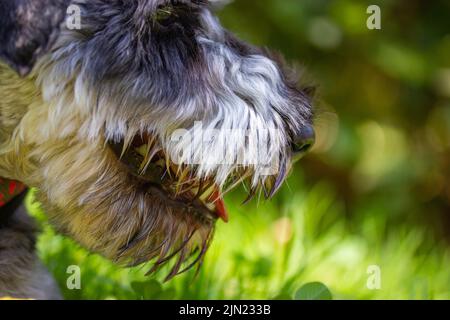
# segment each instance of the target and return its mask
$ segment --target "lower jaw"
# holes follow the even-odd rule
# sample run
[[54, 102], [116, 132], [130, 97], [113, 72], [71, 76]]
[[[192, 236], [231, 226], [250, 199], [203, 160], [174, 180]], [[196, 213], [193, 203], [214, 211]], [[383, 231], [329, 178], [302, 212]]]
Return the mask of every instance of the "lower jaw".
[[218, 191], [213, 192], [210, 197], [210, 198], [215, 200], [209, 204], [203, 204], [200, 200], [196, 199], [189, 201], [176, 200], [167, 195], [165, 191], [162, 190], [160, 186], [152, 183], [150, 183], [146, 186], [148, 191], [157, 196], [163, 201], [177, 210], [181, 210], [187, 214], [194, 214], [206, 221], [210, 222], [214, 222], [218, 219], [222, 219], [225, 223], [229, 221], [229, 217], [225, 207], [225, 204], [223, 199]]
[[[123, 165], [125, 170], [136, 179], [136, 182], [156, 195], [162, 200], [168, 203], [176, 209], [181, 209], [189, 213], [196, 213], [203, 216], [204, 220], [214, 221], [218, 219], [228, 222], [229, 218], [224, 202], [218, 187], [211, 183], [204, 183], [188, 177], [187, 169], [185, 167], [183, 172], [179, 172], [179, 167], [175, 166], [164, 160], [164, 155], [161, 160], [154, 161], [146, 155], [151, 151], [142, 152], [143, 145], [139, 148], [127, 147], [128, 151], [124, 152], [123, 143], [110, 145], [119, 162]], [[182, 192], [181, 197], [178, 188], [184, 184], [188, 186], [187, 190]], [[144, 167], [144, 171], [136, 170], [140, 167]], [[209, 187], [203, 188], [202, 184], [208, 184]], [[163, 162], [161, 168], [159, 162]], [[143, 158], [138, 160], [139, 156]], [[156, 153], [153, 157], [157, 157]], [[202, 193], [200, 195], [194, 193]]]

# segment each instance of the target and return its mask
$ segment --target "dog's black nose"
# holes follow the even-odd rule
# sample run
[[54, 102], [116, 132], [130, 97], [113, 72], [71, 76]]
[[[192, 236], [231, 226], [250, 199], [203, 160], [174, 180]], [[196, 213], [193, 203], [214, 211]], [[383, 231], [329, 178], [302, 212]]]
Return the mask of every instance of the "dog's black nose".
[[296, 136], [294, 138], [292, 144], [293, 157], [294, 161], [298, 160], [306, 154], [311, 148], [314, 144], [315, 140], [315, 132], [313, 127], [308, 125], [308, 126], [303, 127], [302, 131]]

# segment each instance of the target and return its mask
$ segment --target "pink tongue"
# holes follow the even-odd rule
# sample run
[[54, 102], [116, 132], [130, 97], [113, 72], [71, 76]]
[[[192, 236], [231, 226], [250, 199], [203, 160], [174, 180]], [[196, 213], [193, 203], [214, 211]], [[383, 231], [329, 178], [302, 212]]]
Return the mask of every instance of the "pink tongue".
[[228, 223], [229, 221], [229, 216], [225, 206], [224, 201], [221, 197], [220, 199], [216, 201], [216, 211], [220, 219], [221, 218], [224, 222]]
[[213, 199], [217, 199], [215, 202], [216, 208], [216, 212], [219, 218], [223, 220], [225, 223], [229, 222], [229, 216], [227, 212], [223, 198], [221, 197], [218, 191], [217, 191], [213, 193], [212, 196]]

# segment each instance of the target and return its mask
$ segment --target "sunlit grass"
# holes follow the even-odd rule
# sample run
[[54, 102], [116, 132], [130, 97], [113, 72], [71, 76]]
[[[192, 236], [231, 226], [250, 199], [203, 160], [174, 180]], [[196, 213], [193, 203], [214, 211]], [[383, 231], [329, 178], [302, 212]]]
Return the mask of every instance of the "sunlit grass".
[[[449, 298], [450, 276], [450, 252], [444, 245], [433, 241], [431, 236], [432, 232], [421, 226], [390, 224], [388, 212], [362, 211], [356, 218], [348, 219], [344, 214], [343, 204], [337, 200], [332, 188], [320, 181], [310, 188], [302, 185], [301, 178], [298, 174], [290, 179], [291, 188], [285, 187], [273, 202], [254, 203], [248, 206], [241, 206], [242, 194], [238, 191], [228, 199], [231, 220], [229, 224], [218, 223], [215, 239], [197, 279], [191, 271], [160, 287], [154, 280], [163, 280], [164, 272], [152, 278], [144, 276], [150, 265], [129, 270], [120, 269], [97, 255], [91, 255], [67, 239], [54, 234], [36, 204], [30, 204], [30, 208], [44, 225], [44, 231], [40, 238], [38, 246], [40, 255], [59, 282], [67, 299], [138, 299], [142, 298], [183, 299], [255, 299], [292, 298], [299, 287], [308, 282], [319, 281], [329, 287], [335, 299], [442, 299]], [[66, 270], [69, 265], [80, 265], [82, 274], [82, 290], [66, 290]], [[366, 285], [368, 279], [367, 268], [372, 265], [381, 267], [381, 290], [369, 290]], [[145, 285], [134, 285], [134, 291], [131, 282], [146, 282]]]

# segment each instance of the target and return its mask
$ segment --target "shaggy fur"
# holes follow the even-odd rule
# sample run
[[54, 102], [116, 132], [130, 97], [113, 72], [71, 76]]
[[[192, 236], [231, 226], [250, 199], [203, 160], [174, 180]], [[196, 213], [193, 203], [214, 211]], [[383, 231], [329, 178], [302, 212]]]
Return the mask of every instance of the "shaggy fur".
[[61, 296], [55, 282], [38, 259], [35, 252], [35, 247], [36, 235], [37, 230], [21, 203], [23, 200], [24, 194], [6, 205], [4, 209], [15, 213], [7, 222], [1, 216], [0, 225], [0, 297], [8, 297], [39, 299], [59, 299]]
[[[153, 271], [169, 262], [173, 263], [167, 279], [201, 262], [213, 236], [216, 216], [199, 201], [202, 194], [214, 191], [206, 200], [213, 203], [212, 198], [241, 183], [246, 184], [251, 197], [261, 191], [269, 198], [278, 190], [290, 169], [293, 157], [304, 153], [312, 142], [312, 110], [309, 97], [290, 80], [275, 59], [260, 49], [247, 45], [222, 28], [210, 10], [208, 0], [187, 0], [75, 0], [82, 13], [82, 30], [69, 30], [63, 26], [60, 34], [50, 51], [39, 59], [32, 75], [22, 79], [6, 66], [0, 66], [0, 176], [17, 180], [38, 189], [38, 197], [56, 230], [71, 237], [90, 250], [124, 265], [131, 266], [155, 259]], [[174, 138], [181, 129], [186, 136], [197, 137], [199, 128], [204, 132], [217, 132], [216, 136], [190, 140]]]

